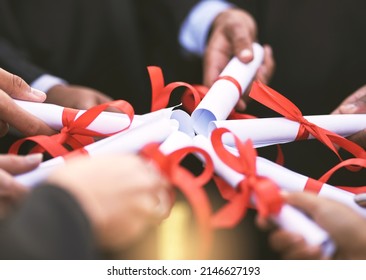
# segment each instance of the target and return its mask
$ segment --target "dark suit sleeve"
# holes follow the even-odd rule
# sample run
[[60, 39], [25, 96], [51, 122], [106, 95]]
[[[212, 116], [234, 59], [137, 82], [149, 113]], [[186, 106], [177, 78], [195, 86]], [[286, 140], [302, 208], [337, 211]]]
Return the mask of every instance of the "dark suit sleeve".
[[[30, 83], [46, 72], [32, 62], [28, 53], [27, 54], [28, 41], [24, 35], [24, 31], [21, 27], [16, 15], [15, 16], [14, 11], [18, 11], [18, 7], [13, 5], [18, 5], [20, 1], [2, 0], [0, 2], [0, 67], [23, 78], [26, 82]], [[32, 15], [36, 17], [38, 15]]]
[[21, 49], [16, 47], [9, 41], [5, 37], [0, 37], [0, 67], [8, 71], [21, 77], [28, 83], [30, 83], [47, 72], [33, 63], [32, 63], [25, 53]]
[[96, 250], [90, 225], [82, 210], [72, 196], [60, 188], [51, 186], [41, 186], [32, 191], [22, 204], [20, 208], [4, 221], [0, 223], [0, 259], [93, 259], [97, 258]]

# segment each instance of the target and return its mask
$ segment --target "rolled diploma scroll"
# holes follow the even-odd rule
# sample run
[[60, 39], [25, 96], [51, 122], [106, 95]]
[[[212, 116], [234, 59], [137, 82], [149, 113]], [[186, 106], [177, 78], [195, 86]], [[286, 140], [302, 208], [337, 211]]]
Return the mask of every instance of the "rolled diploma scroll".
[[176, 131], [172, 133], [171, 133], [167, 139], [161, 144], [159, 148], [164, 154], [168, 154], [182, 148], [188, 147], [193, 145], [193, 138], [186, 134], [186, 133], [180, 131]]
[[225, 120], [240, 99], [240, 95], [243, 94], [252, 81], [259, 67], [262, 63], [264, 54], [263, 49], [259, 44], [255, 43], [253, 44], [254, 58], [250, 63], [246, 64], [240, 62], [238, 58], [234, 57], [231, 60], [220, 75], [220, 77], [228, 76], [234, 78], [241, 86], [242, 91], [239, 95], [238, 89], [233, 82], [223, 79], [219, 79], [215, 82], [197, 107], [192, 113], [192, 117], [195, 131], [199, 134], [206, 135], [208, 134], [208, 125], [211, 121], [220, 120]]
[[[143, 124], [137, 127], [114, 135], [84, 147], [86, 149], [90, 156], [106, 155], [111, 154], [116, 154], [128, 152], [137, 152], [145, 145], [151, 142], [162, 142], [172, 133], [177, 130], [178, 124], [176, 120], [158, 119], [157, 120]], [[28, 188], [32, 188], [45, 180], [52, 171], [59, 166], [65, 163], [64, 157], [57, 157], [55, 158], [41, 163], [39, 167], [29, 172], [15, 176], [15, 180]]]
[[[303, 236], [307, 244], [321, 246], [324, 256], [331, 256], [334, 252], [335, 246], [330, 238], [328, 233], [321, 228], [314, 222], [301, 212], [292, 206], [285, 204], [278, 215], [273, 217], [274, 221], [280, 226], [285, 229]], [[215, 152], [209, 139], [201, 135], [197, 135], [193, 140], [194, 145], [207, 151], [210, 155], [214, 163], [215, 172], [232, 186], [236, 187], [239, 182], [243, 180], [244, 175], [236, 172], [219, 159]], [[258, 161], [257, 168], [260, 164]], [[261, 175], [259, 171], [257, 172]]]
[[[208, 125], [209, 135], [215, 128], [225, 127], [231, 131], [243, 141], [245, 141], [250, 138], [252, 140], [255, 147], [259, 147], [295, 141], [300, 125], [298, 122], [293, 121], [280, 117], [278, 118], [266, 118], [239, 120], [231, 120], [213, 121]], [[366, 114], [340, 114], [338, 115], [326, 115], [304, 116], [308, 121], [344, 137], [350, 136], [351, 135], [366, 128]], [[223, 135], [223, 143], [230, 146], [235, 146], [234, 138], [229, 135]], [[314, 138], [311, 134], [308, 139], [312, 139]]]
[[[23, 109], [36, 117], [40, 119], [52, 128], [59, 131], [63, 128], [62, 117], [64, 107], [52, 104], [31, 102], [27, 101], [14, 100], [15, 103]], [[163, 109], [150, 113], [142, 115], [135, 115], [131, 127], [132, 128], [157, 118], [175, 119], [179, 121], [180, 125], [180, 129], [190, 135], [194, 134], [192, 121], [188, 114], [181, 110], [172, 110], [177, 106]], [[88, 127], [90, 130], [105, 134], [114, 133], [126, 128], [131, 123], [127, 115], [122, 113], [108, 112], [102, 112]], [[86, 111], [80, 109], [76, 117], [77, 118]]]

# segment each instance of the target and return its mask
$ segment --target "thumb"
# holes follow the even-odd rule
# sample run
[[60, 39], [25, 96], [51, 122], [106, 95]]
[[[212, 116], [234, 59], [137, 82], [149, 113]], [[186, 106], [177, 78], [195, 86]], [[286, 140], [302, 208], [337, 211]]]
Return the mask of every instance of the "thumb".
[[312, 193], [306, 192], [296, 192], [292, 193], [281, 193], [281, 194], [286, 202], [291, 205], [295, 207], [300, 209], [310, 216], [313, 217], [315, 216], [319, 209], [319, 197]]
[[42, 162], [43, 156], [42, 154], [32, 154], [30, 155], [25, 156], [9, 155], [0, 155], [0, 168], [9, 173], [13, 175], [20, 174], [34, 169], [35, 168]]
[[16, 75], [10, 73], [1, 68], [0, 69], [0, 88], [5, 92], [11, 97], [15, 99], [26, 100], [24, 101], [43, 102], [46, 98], [46, 94], [38, 90], [31, 88], [23, 79]]

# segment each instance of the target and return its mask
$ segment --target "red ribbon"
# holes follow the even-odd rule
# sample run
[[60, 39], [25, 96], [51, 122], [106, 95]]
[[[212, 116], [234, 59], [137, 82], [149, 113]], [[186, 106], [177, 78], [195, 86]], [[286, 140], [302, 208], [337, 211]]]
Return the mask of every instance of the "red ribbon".
[[[307, 121], [303, 116], [300, 110], [288, 99], [276, 91], [256, 80], [253, 85], [249, 96], [259, 102], [277, 112], [290, 120], [300, 123], [300, 126], [296, 140], [307, 139], [310, 133], [312, 135], [321, 142], [333, 151], [342, 162], [343, 160], [334, 144], [335, 144], [347, 151], [357, 158], [361, 158], [366, 159], [366, 154], [363, 148], [343, 137]], [[348, 168], [354, 171], [357, 169], [352, 168]]]
[[[366, 168], [366, 161], [365, 159], [355, 158], [351, 158], [341, 162], [332, 168], [323, 175], [317, 180], [310, 178], [308, 179], [304, 189], [304, 191], [308, 191], [313, 192], [317, 194], [321, 191], [323, 184], [328, 182], [330, 178], [335, 172], [344, 167], [346, 167], [353, 166], [353, 167], [357, 166], [361, 168]], [[344, 190], [345, 190], [354, 194], [365, 193], [366, 193], [366, 186], [333, 186]]]
[[[148, 70], [150, 78], [152, 90], [152, 101], [151, 110], [152, 112], [161, 109], [166, 108], [169, 102], [170, 97], [172, 93], [176, 88], [181, 87], [186, 87], [187, 89], [183, 92], [181, 100], [184, 108], [188, 113], [192, 113], [206, 94], [208, 92], [209, 88], [203, 85], [191, 85], [187, 83], [181, 82], [175, 82], [171, 83], [166, 86], [165, 85], [163, 74], [161, 68], [154, 66], [149, 66]], [[256, 117], [248, 114], [243, 114], [233, 111], [229, 115], [228, 119], [245, 119], [254, 118]], [[240, 84], [233, 78], [228, 76], [224, 76], [217, 78], [220, 79], [230, 80], [238, 89], [239, 95], [240, 97], [242, 92]]]
[[181, 82], [174, 82], [169, 84], [165, 86], [163, 74], [161, 68], [153, 66], [148, 67], [148, 72], [150, 77], [152, 92], [152, 98], [151, 111], [153, 112], [164, 108], [168, 105], [170, 97], [172, 93], [176, 88], [181, 87], [185, 87], [189, 89], [186, 94], [189, 94], [193, 96], [194, 103], [194, 107], [196, 107], [202, 99], [199, 93], [194, 86], [187, 83]]
[[[76, 150], [94, 142], [93, 137], [106, 137], [125, 130], [129, 128], [134, 116], [134, 111], [132, 106], [128, 102], [121, 100], [117, 100], [115, 101], [109, 102], [95, 106], [84, 112], [79, 118], [75, 119], [75, 118], [79, 110], [65, 108], [63, 112], [62, 119], [63, 127], [58, 135], [47, 136], [43, 135], [28, 137], [17, 141], [9, 148], [9, 153], [17, 154], [22, 145], [27, 141], [31, 141], [39, 144], [30, 153], [47, 151], [52, 157], [63, 156], [71, 151], [62, 145], [68, 145], [72, 150]], [[116, 108], [127, 115], [131, 121], [128, 127], [114, 133], [106, 134], [101, 133], [87, 129], [87, 128], [107, 107], [112, 107]]]
[[239, 82], [234, 78], [230, 76], [221, 76], [216, 80], [226, 80], [230, 82], [238, 89], [239, 99], [241, 98], [243, 91], [241, 86]]
[[256, 160], [257, 154], [250, 140], [243, 143], [233, 134], [239, 155], [237, 157], [226, 149], [222, 141], [222, 135], [226, 133], [231, 133], [227, 128], [218, 128], [213, 131], [211, 137], [212, 144], [216, 153], [221, 160], [230, 167], [237, 172], [246, 176], [238, 185], [234, 192], [232, 187], [229, 186], [225, 187], [221, 184], [220, 189], [223, 196], [230, 202], [226, 205], [215, 214], [212, 220], [214, 227], [225, 228], [235, 227], [245, 215], [247, 210], [251, 203], [251, 198], [255, 198], [255, 204], [260, 216], [266, 217], [271, 214], [276, 214], [280, 211], [283, 202], [279, 192], [278, 186], [271, 180], [265, 177], [258, 175], [256, 169]]
[[[200, 258], [207, 258], [213, 241], [213, 235], [212, 228], [210, 224], [210, 220], [212, 213], [210, 202], [203, 188], [204, 185], [211, 179], [213, 172], [213, 164], [211, 159], [207, 152], [197, 147], [188, 147], [177, 150], [167, 155], [163, 154], [159, 149], [159, 144], [155, 143], [146, 145], [141, 151], [140, 154], [146, 158], [154, 161], [159, 167], [161, 171], [170, 181], [173, 185], [184, 194], [192, 208], [192, 209], [197, 221], [199, 233], [201, 237], [200, 247], [198, 251], [200, 255]], [[180, 163], [187, 155], [192, 153], [199, 154], [205, 159], [205, 170], [197, 177], [193, 176], [190, 172], [180, 165]]]

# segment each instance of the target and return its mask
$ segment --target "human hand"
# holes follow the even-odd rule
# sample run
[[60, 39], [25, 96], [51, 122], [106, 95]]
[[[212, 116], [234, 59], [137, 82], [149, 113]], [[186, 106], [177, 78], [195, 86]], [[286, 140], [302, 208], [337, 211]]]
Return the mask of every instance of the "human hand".
[[[366, 237], [364, 233], [366, 229], [366, 220], [350, 208], [339, 202], [321, 197], [316, 196], [315, 194], [305, 192], [303, 193], [293, 193], [285, 194], [284, 198], [287, 203], [303, 211], [307, 214], [320, 226], [329, 233], [336, 245], [338, 250], [335, 257], [341, 259], [366, 259]], [[281, 229], [277, 229], [271, 234], [269, 242], [271, 246], [274, 250], [279, 252], [284, 259], [321, 259], [323, 258], [320, 246], [308, 246], [302, 236]], [[259, 226], [265, 228], [265, 222], [259, 221]]]
[[28, 136], [43, 134], [49, 135], [55, 132], [43, 122], [22, 109], [13, 102], [12, 98], [22, 100], [36, 102], [42, 102], [46, 99], [46, 95], [42, 92], [32, 88], [21, 78], [6, 71], [0, 68], [0, 137], [4, 136], [8, 132], [9, 126], [12, 126], [24, 134]]
[[9, 211], [15, 206], [24, 195], [27, 191], [23, 186], [16, 181], [12, 175], [16, 175], [32, 170], [38, 166], [42, 161], [42, 154], [33, 154], [27, 156], [5, 155], [0, 155], [0, 219], [6, 216]]
[[[253, 51], [252, 44], [256, 41], [257, 33], [257, 27], [255, 21], [251, 15], [243, 10], [235, 8], [231, 8], [219, 14], [213, 22], [211, 34], [208, 40], [207, 46], [205, 51], [203, 69], [204, 67], [203, 81], [204, 85], [210, 87], [214, 82], [233, 56], [237, 56], [243, 63], [247, 63], [253, 60]], [[265, 44], [264, 49], [264, 60], [257, 72], [256, 77], [264, 83], [268, 83], [273, 74], [275, 66], [271, 47]], [[237, 105], [236, 110], [243, 111], [246, 107], [247, 94], [243, 94], [243, 98]]]
[[[365, 114], [366, 112], [366, 85], [365, 85], [349, 96], [331, 113], [333, 114]], [[361, 146], [365, 149], [366, 147], [366, 129], [365, 129], [361, 131], [349, 137], [348, 137], [351, 141], [355, 142]]]
[[81, 158], [70, 160], [67, 165], [49, 177], [47, 181], [69, 191], [76, 199], [84, 210], [94, 230], [97, 241], [101, 249], [109, 251], [124, 248], [140, 237], [147, 228], [160, 222], [168, 216], [172, 204], [169, 194], [169, 184], [154, 167], [136, 155], [126, 155], [124, 156], [112, 156], [95, 159]]
[[66, 107], [85, 110], [97, 105], [108, 102], [112, 101], [112, 99], [104, 94], [98, 91], [91, 88], [81, 86], [71, 85], [56, 85], [50, 89], [47, 93], [47, 97], [46, 102]]

